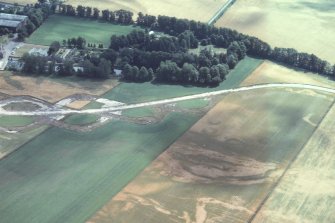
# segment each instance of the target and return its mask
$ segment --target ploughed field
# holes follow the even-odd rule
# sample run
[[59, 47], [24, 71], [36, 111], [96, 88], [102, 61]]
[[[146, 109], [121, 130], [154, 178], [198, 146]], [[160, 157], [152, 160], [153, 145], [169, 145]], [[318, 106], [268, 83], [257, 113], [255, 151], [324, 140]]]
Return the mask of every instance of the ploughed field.
[[[312, 216], [319, 222], [330, 222], [334, 220], [332, 205], [320, 205], [323, 201], [329, 204], [335, 199], [331, 183], [332, 166], [334, 162], [333, 152], [326, 150], [329, 157], [322, 155], [324, 145], [331, 150], [331, 142], [329, 136], [323, 141], [315, 136], [325, 124], [325, 120], [333, 118], [330, 108], [334, 105], [334, 95], [308, 90], [287, 89], [264, 89], [226, 95], [222, 100], [188, 131], [174, 143], [129, 184], [93, 216], [87, 222], [91, 222], [186, 222], [247, 222], [252, 219], [256, 222], [281, 222], [285, 220], [299, 219], [292, 222], [302, 222]], [[319, 80], [316, 75], [297, 72], [298, 79], [290, 78], [287, 69], [266, 61], [240, 85], [248, 85], [269, 82], [281, 81], [281, 73], [273, 72], [280, 70], [288, 77], [287, 82], [308, 83], [334, 87], [334, 83], [325, 79]], [[326, 172], [317, 178], [320, 183], [320, 191], [316, 192], [308, 183], [318, 184], [303, 171], [310, 170], [314, 177], [317, 172], [310, 169], [316, 165], [319, 170], [328, 168]], [[310, 140], [316, 143], [318, 147], [309, 148]], [[298, 190], [305, 182], [304, 191]], [[301, 155], [309, 162], [304, 164]], [[330, 136], [332, 130], [327, 130], [326, 134]], [[315, 209], [319, 211], [315, 214], [310, 213]], [[290, 168], [298, 165], [301, 169]], [[280, 196], [285, 196], [288, 200], [283, 200]], [[318, 164], [322, 159], [326, 163]], [[313, 153], [307, 153], [312, 149]]]
[[286, 0], [270, 0], [266, 1], [258, 0], [237, 0], [234, 4], [215, 25], [219, 27], [226, 27], [231, 28], [246, 34], [255, 36], [275, 47], [294, 48], [302, 52], [312, 53], [323, 59], [327, 60], [332, 63], [335, 63], [334, 51], [335, 47], [335, 2], [327, 0], [298, 0], [294, 1]]
[[[89, 132], [77, 132], [55, 127], [51, 127], [38, 136], [32, 139], [17, 150], [0, 161], [0, 176], [2, 180], [0, 184], [0, 206], [1, 218], [5, 222], [84, 222], [115, 195], [170, 145], [175, 141], [186, 131], [203, 115], [205, 111], [197, 112], [169, 111], [158, 122], [146, 125], [133, 123], [122, 120], [109, 122]], [[251, 72], [257, 68], [262, 61], [246, 57], [219, 87], [207, 89], [191, 87], [143, 84], [120, 84], [102, 97], [120, 101], [124, 103], [133, 103], [217, 90], [237, 87]], [[208, 104], [198, 101], [176, 105], [181, 108], [192, 108], [205, 106]], [[154, 108], [130, 111], [129, 116], [151, 115]], [[71, 116], [69, 122], [85, 123], [93, 118], [82, 115], [79, 117]], [[128, 89], [132, 89], [136, 85], [136, 94], [129, 94]]]
[[110, 39], [112, 35], [126, 35], [131, 32], [135, 28], [131, 26], [124, 26], [101, 22], [93, 20], [59, 15], [52, 15], [28, 38], [26, 42], [33, 44], [50, 45], [54, 41], [59, 41], [61, 44], [64, 39], [66, 40], [69, 38], [76, 38], [79, 36], [83, 37], [87, 43], [94, 43], [97, 47], [100, 42], [107, 48], [110, 44]]

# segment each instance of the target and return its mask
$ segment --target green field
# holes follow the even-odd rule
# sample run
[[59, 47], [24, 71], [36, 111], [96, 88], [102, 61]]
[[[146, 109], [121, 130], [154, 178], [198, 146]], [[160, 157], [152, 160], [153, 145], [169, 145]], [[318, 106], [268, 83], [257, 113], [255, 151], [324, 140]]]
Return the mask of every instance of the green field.
[[76, 38], [79, 36], [85, 38], [87, 43], [102, 43], [107, 48], [110, 44], [110, 39], [112, 35], [125, 35], [131, 32], [135, 28], [131, 26], [126, 26], [116, 25], [109, 23], [104, 23], [97, 21], [87, 19], [83, 19], [75, 17], [71, 17], [58, 15], [53, 15], [48, 18], [26, 41], [27, 43], [43, 45], [50, 45], [54, 41], [58, 41], [62, 42], [62, 40], [75, 37]]
[[[78, 133], [54, 127], [49, 129], [4, 159], [0, 163], [0, 195], [0, 202], [1, 221], [14, 223], [19, 222], [82, 222], [93, 214], [158, 156], [163, 151], [200, 118], [200, 114], [196, 115], [172, 112], [157, 124], [145, 125], [139, 125], [128, 123], [124, 121], [113, 121], [88, 133]], [[177, 86], [142, 84], [121, 84], [103, 97], [128, 103], [153, 100], [190, 94], [213, 90], [236, 87], [260, 64], [260, 60], [248, 58], [240, 63], [237, 68], [219, 88], [206, 89]], [[85, 120], [85, 115], [80, 117]], [[127, 92], [130, 88], [132, 92]]]
[[20, 147], [31, 139], [35, 137], [45, 130], [48, 126], [40, 126], [40, 127], [25, 131], [16, 133], [15, 134], [11, 133], [1, 132], [0, 135], [0, 161], [5, 156], [6, 156]]
[[0, 116], [0, 127], [16, 127], [25, 126], [33, 123], [34, 121], [35, 120], [31, 117], [25, 116]]

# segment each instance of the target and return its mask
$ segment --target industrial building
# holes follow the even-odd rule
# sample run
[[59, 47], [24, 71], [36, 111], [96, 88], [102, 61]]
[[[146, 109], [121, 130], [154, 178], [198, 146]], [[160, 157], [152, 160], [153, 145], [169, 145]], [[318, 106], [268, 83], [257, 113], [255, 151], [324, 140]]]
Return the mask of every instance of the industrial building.
[[0, 28], [7, 28], [15, 32], [23, 26], [25, 25], [28, 19], [28, 17], [23, 15], [9, 14], [4, 13], [0, 13]]

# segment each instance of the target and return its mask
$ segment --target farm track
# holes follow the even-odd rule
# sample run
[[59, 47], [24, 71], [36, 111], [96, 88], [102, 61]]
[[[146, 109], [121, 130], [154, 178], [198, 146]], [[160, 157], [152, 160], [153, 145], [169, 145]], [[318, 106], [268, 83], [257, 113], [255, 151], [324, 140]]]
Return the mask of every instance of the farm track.
[[103, 114], [113, 112], [121, 111], [129, 109], [140, 108], [144, 107], [161, 105], [166, 104], [179, 102], [188, 100], [206, 98], [225, 94], [239, 92], [243, 92], [261, 89], [292, 88], [296, 89], [309, 90], [314, 90], [323, 92], [328, 93], [335, 94], [335, 89], [312, 85], [304, 84], [297, 84], [279, 83], [274, 84], [263, 84], [237, 88], [233, 89], [222, 90], [204, 93], [174, 98], [155, 101], [134, 104], [117, 106], [112, 106], [103, 108], [95, 109], [77, 110], [69, 109], [57, 108], [45, 110], [31, 111], [10, 111], [0, 110], [0, 115], [4, 115], [35, 116], [54, 116], [59, 115], [82, 114]]
[[208, 25], [212, 25], [217, 22], [217, 20], [221, 18], [226, 11], [237, 1], [235, 0], [227, 0], [229, 1], [225, 3], [213, 17], [209, 20]]

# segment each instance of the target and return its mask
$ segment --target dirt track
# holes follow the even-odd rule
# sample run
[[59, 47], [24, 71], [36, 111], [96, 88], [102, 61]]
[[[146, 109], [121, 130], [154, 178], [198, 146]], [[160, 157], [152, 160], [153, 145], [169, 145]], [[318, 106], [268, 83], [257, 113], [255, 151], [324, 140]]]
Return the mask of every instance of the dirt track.
[[230, 93], [248, 91], [260, 89], [275, 88], [284, 88], [305, 89], [314, 90], [323, 92], [328, 93], [335, 94], [335, 89], [328, 88], [319, 86], [304, 84], [297, 84], [279, 83], [274, 84], [266, 84], [249, 86], [232, 89], [216, 91], [199, 94], [161, 100], [142, 103], [126, 105], [117, 106], [113, 106], [97, 109], [77, 110], [69, 109], [57, 108], [45, 110], [31, 111], [32, 112], [24, 111], [6, 111], [0, 108], [0, 115], [9, 115], [32, 116], [64, 115], [75, 114], [100, 114], [113, 112], [136, 108], [166, 104], [179, 102], [188, 100], [204, 98]]

